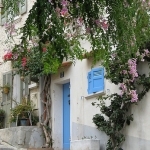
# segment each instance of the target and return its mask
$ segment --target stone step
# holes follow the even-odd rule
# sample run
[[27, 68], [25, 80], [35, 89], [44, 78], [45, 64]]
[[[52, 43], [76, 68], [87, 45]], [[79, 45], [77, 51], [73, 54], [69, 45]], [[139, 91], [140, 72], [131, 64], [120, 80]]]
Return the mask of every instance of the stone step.
[[0, 145], [0, 150], [18, 150], [16, 148], [8, 147], [4, 145]]
[[0, 143], [0, 150], [28, 150], [24, 148], [18, 148], [20, 149], [17, 148], [4, 145], [1, 145]]
[[8, 146], [0, 145], [0, 150], [15, 150], [17, 149], [6, 147]]

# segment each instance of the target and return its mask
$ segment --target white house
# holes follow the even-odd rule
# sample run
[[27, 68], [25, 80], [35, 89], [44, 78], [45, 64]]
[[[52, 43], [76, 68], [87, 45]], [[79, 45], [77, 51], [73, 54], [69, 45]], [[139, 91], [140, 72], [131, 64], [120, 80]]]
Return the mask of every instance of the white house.
[[[71, 63], [70, 61], [66, 62], [64, 60], [63, 64], [68, 64], [63, 67], [59, 69], [57, 74], [52, 74], [51, 86], [52, 106], [52, 128], [53, 146], [54, 150], [105, 150], [107, 141], [107, 137], [105, 133], [98, 130], [95, 125], [92, 121], [93, 116], [101, 111], [90, 103], [97, 101], [98, 96], [110, 94], [118, 91], [118, 87], [109, 81], [104, 78], [106, 72], [105, 68], [98, 62], [92, 69], [92, 58], [88, 59], [84, 59], [81, 61], [77, 60], [75, 64]], [[11, 65], [12, 61], [4, 63], [2, 57], [4, 54], [5, 45], [3, 44], [6, 39], [5, 27], [3, 26], [5, 19], [3, 15], [1, 15], [0, 38], [1, 43], [0, 46], [0, 84], [2, 87], [5, 83], [9, 83], [11, 86], [10, 94], [6, 95], [0, 92], [1, 108], [5, 110], [6, 112], [5, 128], [12, 129], [12, 124], [9, 123], [10, 108], [12, 108], [14, 104], [12, 100], [13, 99], [19, 102], [23, 96], [29, 96], [31, 100], [35, 103], [37, 112], [40, 117], [43, 109], [41, 103], [40, 93], [42, 88], [43, 82], [42, 76], [40, 79], [38, 84], [31, 82], [27, 79], [23, 81], [21, 80], [19, 75], [13, 75], [15, 71], [13, 71]], [[134, 115], [134, 121], [125, 130], [126, 140], [123, 144], [123, 148], [126, 150], [149, 150], [150, 144], [150, 127], [149, 129], [150, 121], [149, 117], [150, 111], [150, 103], [149, 99], [150, 93], [147, 93], [143, 101], [139, 102], [139, 104], [132, 107], [131, 111]], [[28, 15], [28, 13], [34, 3], [34, 0], [25, 0], [25, 4], [21, 10], [23, 10], [23, 13], [20, 12], [19, 16], [17, 16], [15, 21], [16, 27], [22, 27]], [[142, 63], [138, 66], [140, 71], [147, 72], [147, 67], [146, 63]], [[91, 46], [86, 42], [82, 42], [83, 47], [89, 51]], [[29, 147], [40, 147], [43, 143], [38, 138], [39, 145], [29, 144]], [[2, 129], [1, 133], [8, 133]], [[3, 140], [0, 133], [0, 138]], [[6, 141], [9, 143], [10, 140]]]

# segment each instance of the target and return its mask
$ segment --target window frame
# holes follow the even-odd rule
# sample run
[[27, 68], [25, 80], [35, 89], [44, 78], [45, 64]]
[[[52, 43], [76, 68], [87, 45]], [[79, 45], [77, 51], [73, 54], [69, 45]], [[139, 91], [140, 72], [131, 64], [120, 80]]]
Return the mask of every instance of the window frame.
[[[27, 12], [27, 0], [21, 0], [23, 1], [18, 4], [19, 12], [14, 18], [14, 20], [20, 19], [21, 16]], [[7, 11], [6, 11], [2, 14], [1, 15], [2, 9], [1, 7], [0, 12], [0, 25], [3, 26], [8, 20], [9, 16]], [[0, 0], [1, 3], [3, 1], [1, 0]]]

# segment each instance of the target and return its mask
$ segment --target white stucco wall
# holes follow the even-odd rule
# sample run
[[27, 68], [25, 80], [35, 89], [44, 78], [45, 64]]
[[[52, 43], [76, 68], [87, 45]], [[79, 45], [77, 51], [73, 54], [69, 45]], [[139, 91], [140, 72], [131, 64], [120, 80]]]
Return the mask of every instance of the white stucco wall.
[[[70, 106], [71, 110], [70, 111], [70, 129], [71, 143], [76, 140], [82, 140], [83, 138], [87, 138], [100, 139], [100, 146], [101, 150], [105, 150], [106, 147], [107, 137], [104, 132], [98, 131], [95, 126], [92, 122], [93, 114], [100, 113], [99, 109], [91, 105], [92, 102], [96, 101], [96, 97], [88, 97], [87, 89], [88, 85], [87, 78], [87, 73], [91, 70], [92, 60], [90, 59], [85, 59], [81, 61], [76, 61], [76, 64], [69, 67], [63, 68], [59, 70], [58, 74], [52, 75], [52, 88], [53, 120], [53, 128], [54, 148], [57, 150], [62, 150], [63, 144], [63, 104], [62, 99], [63, 101], [62, 85], [65, 83], [70, 82], [70, 101], [71, 99]], [[142, 101], [138, 102], [138, 105], [133, 104], [130, 111], [131, 115], [133, 113], [134, 120], [131, 125], [126, 127], [124, 132], [126, 136], [126, 141], [122, 144], [123, 149], [128, 150], [149, 150], [150, 144], [150, 133], [149, 128], [150, 122], [149, 118], [150, 110], [150, 103], [149, 99], [150, 95], [150, 92], [148, 92]], [[115, 92], [119, 92], [118, 87], [107, 80], [105, 80], [105, 93], [110, 94]], [[148, 69], [146, 63], [142, 63], [138, 65], [138, 69], [140, 73], [145, 73], [148, 75]], [[60, 79], [60, 72], [64, 72], [64, 77]], [[97, 63], [94, 67], [97, 67], [101, 64]]]
[[[93, 116], [97, 113], [100, 113], [98, 108], [97, 108], [91, 104], [92, 102], [97, 101], [97, 96], [89, 97], [87, 90], [88, 86], [87, 78], [87, 74], [91, 69], [92, 64], [92, 60], [90, 59], [85, 59], [81, 61], [76, 61], [76, 62], [75, 66], [73, 63], [70, 67], [63, 68], [59, 70], [58, 74], [53, 75], [52, 78], [52, 93], [53, 115], [53, 130], [54, 146], [56, 150], [62, 150], [63, 140], [62, 142], [63, 132], [63, 104], [62, 100], [63, 95], [62, 90], [62, 84], [70, 82], [70, 120], [71, 118], [70, 127], [71, 141], [77, 140], [81, 140], [83, 138], [87, 138], [100, 139], [101, 141], [101, 146], [103, 149], [107, 138], [105, 134], [97, 130], [94, 124], [92, 121]], [[117, 86], [108, 81], [105, 80], [105, 94], [110, 94], [118, 91], [118, 90]], [[60, 79], [60, 72], [64, 72], [64, 77]], [[98, 64], [93, 67], [97, 67], [101, 64]]]

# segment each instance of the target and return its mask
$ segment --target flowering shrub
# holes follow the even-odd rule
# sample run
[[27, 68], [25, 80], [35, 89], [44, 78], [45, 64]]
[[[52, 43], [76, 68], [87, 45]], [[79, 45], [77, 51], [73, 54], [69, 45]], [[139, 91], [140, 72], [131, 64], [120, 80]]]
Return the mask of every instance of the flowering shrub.
[[3, 57], [4, 61], [12, 60], [13, 59], [13, 55], [11, 51], [8, 51]]
[[23, 49], [19, 46], [15, 47], [12, 51], [14, 57], [15, 56], [17, 55], [17, 59], [13, 57], [12, 62], [12, 64], [13, 68], [17, 68], [17, 72], [23, 76], [25, 76], [29, 75], [33, 77], [37, 77], [43, 74], [43, 69], [42, 56], [42, 52], [41, 54], [38, 50], [37, 52], [38, 47], [33, 47], [29, 49]]
[[[107, 70], [111, 71], [106, 74], [106, 78], [110, 79], [111, 81], [117, 85], [119, 85], [120, 92], [109, 95], [108, 96], [99, 98], [100, 100], [100, 104], [96, 104], [100, 107], [102, 114], [97, 114], [93, 117], [93, 121], [99, 129], [105, 132], [109, 137], [109, 139], [107, 145], [107, 150], [122, 150], [122, 148], [120, 148], [121, 144], [125, 139], [125, 136], [123, 135], [123, 131], [122, 129], [127, 125], [125, 124], [130, 125], [130, 122], [133, 121], [133, 114], [129, 114], [128, 110], [129, 110], [130, 106], [137, 103], [140, 100], [142, 100], [143, 96], [147, 93], [150, 88], [150, 82], [149, 77], [147, 77], [143, 74], [144, 75], [139, 74], [137, 70], [137, 66], [138, 62], [146, 61], [146, 58], [150, 58], [150, 53], [148, 49], [143, 49], [145, 50], [137, 51], [138, 55], [131, 55], [131, 58], [127, 58], [122, 55], [121, 57], [118, 57], [118, 53], [115, 54], [115, 56], [112, 61], [109, 65], [107, 69]], [[110, 106], [106, 105], [105, 100], [106, 100], [109, 99], [111, 103], [110, 102]], [[143, 86], [142, 91], [137, 88], [141, 85]], [[91, 104], [95, 105], [95, 102]], [[105, 118], [107, 115], [107, 119]]]

